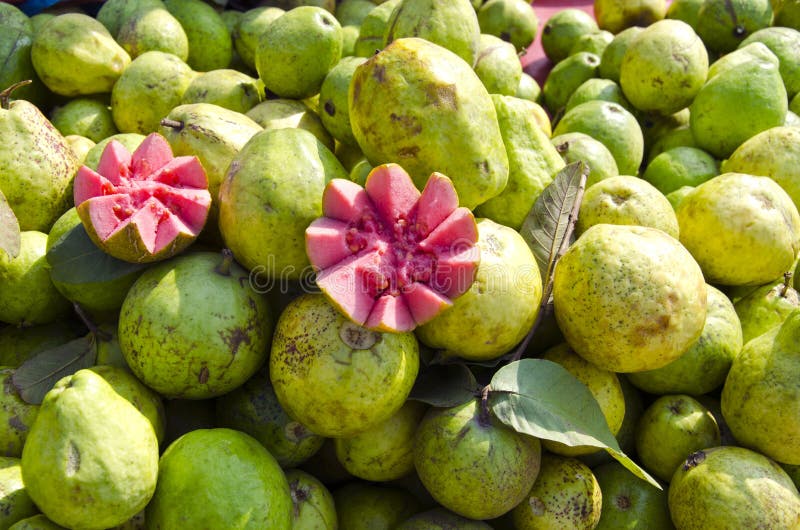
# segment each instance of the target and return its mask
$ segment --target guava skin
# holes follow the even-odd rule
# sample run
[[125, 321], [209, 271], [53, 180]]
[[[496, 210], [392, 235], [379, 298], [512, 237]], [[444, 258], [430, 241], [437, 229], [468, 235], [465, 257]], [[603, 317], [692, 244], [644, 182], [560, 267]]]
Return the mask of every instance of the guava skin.
[[380, 333], [364, 329], [352, 323], [336, 310], [323, 294], [305, 294], [294, 299], [280, 315], [273, 339], [269, 363], [270, 378], [279, 401], [289, 415], [317, 434], [328, 437], [344, 437], [356, 435], [386, 420], [401, 408], [411, 390], [419, 369], [419, 347], [413, 333]]
[[540, 468], [541, 444], [537, 438], [515, 432], [490, 415], [488, 411], [484, 413], [478, 400], [472, 400], [461, 405], [449, 408], [429, 410], [418, 429], [415, 444], [415, 466], [420, 479], [434, 499], [446, 508], [462, 516], [479, 520], [495, 518], [508, 512], [523, 500], [536, 480]]
[[30, 498], [25, 488], [22, 477], [20, 458], [0, 457], [0, 488], [4, 492], [0, 501], [0, 527], [7, 529], [19, 521], [32, 516], [38, 513], [38, 509]]
[[289, 484], [290, 492], [293, 504], [293, 528], [305, 530], [328, 530], [337, 528], [337, 516], [335, 503], [331, 493], [317, 478], [303, 471], [296, 469], [286, 470], [286, 478]]
[[614, 461], [593, 468], [593, 472], [600, 486], [602, 493], [602, 507], [600, 519], [594, 530], [633, 530], [643, 528], [650, 530], [671, 530], [675, 528], [671, 521], [667, 502], [667, 490], [658, 489], [635, 476], [618, 462]]
[[337, 511], [338, 527], [342, 530], [371, 530], [379, 528], [394, 528], [399, 523], [412, 515], [419, 510], [419, 501], [410, 493], [404, 489], [367, 483], [362, 481], [356, 481], [336, 489], [333, 493]]
[[30, 404], [22, 400], [13, 384], [12, 379], [14, 368], [8, 367], [0, 367], [0, 382], [3, 390], [0, 396], [0, 431], [0, 456], [20, 458], [24, 445], [31, 427], [34, 423], [39, 410], [39, 406]]

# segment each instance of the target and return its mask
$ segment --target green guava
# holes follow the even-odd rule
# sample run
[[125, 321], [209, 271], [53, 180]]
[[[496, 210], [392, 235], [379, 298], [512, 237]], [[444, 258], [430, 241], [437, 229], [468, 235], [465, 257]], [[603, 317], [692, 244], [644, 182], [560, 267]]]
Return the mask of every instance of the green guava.
[[601, 62], [598, 68], [598, 73], [601, 78], [608, 79], [619, 83], [620, 77], [621, 64], [628, 47], [635, 36], [637, 36], [644, 28], [637, 26], [631, 26], [617, 33], [612, 41], [605, 49], [601, 57]]
[[587, 188], [596, 183], [607, 178], [619, 175], [619, 171], [614, 157], [604, 144], [588, 135], [580, 132], [560, 134], [551, 138], [551, 142], [564, 160], [566, 164], [582, 161], [589, 166], [589, 172], [586, 183]]
[[68, 135], [64, 137], [66, 142], [75, 155], [79, 163], [83, 163], [90, 149], [96, 145], [92, 140], [79, 135]]
[[490, 94], [500, 94], [510, 96], [515, 96], [519, 85], [522, 73], [522, 67], [515, 49], [513, 45], [493, 35], [480, 34], [478, 50], [474, 70]]
[[257, 105], [247, 112], [246, 116], [253, 120], [265, 130], [285, 128], [301, 128], [310, 132], [331, 151], [336, 147], [334, 139], [325, 127], [319, 115], [304, 102], [295, 100], [277, 98], [279, 99], [269, 99]]
[[662, 193], [666, 195], [684, 186], [697, 186], [719, 174], [719, 164], [712, 156], [703, 150], [692, 147], [676, 147], [661, 153], [650, 161], [641, 177], [651, 184]]
[[259, 48], [259, 37], [272, 22], [285, 13], [283, 9], [276, 7], [261, 6], [250, 9], [243, 13], [235, 29], [232, 33], [234, 46], [241, 60], [249, 71], [256, 72], [256, 55]]
[[716, 53], [723, 54], [733, 51], [750, 34], [771, 24], [773, 15], [773, 11], [770, 0], [710, 0], [703, 3], [697, 14], [697, 23], [695, 29], [709, 50]]
[[142, 142], [146, 136], [136, 133], [118, 133], [102, 140], [97, 143], [88, 152], [84, 161], [84, 165], [96, 171], [101, 156], [106, 147], [112, 140], [117, 141], [123, 145], [128, 151], [133, 152]]
[[538, 32], [539, 20], [531, 4], [524, 0], [489, 0], [478, 8], [477, 15], [481, 33], [491, 34], [512, 43], [519, 52], [527, 49], [533, 42]]
[[594, 5], [594, 15], [600, 28], [616, 34], [629, 27], [634, 26], [646, 27], [665, 17], [667, 6], [666, 0], [595, 0]]
[[22, 472], [19, 458], [5, 457], [0, 457], [0, 488], [3, 493], [0, 499], [0, 527], [7, 529], [19, 521], [37, 514], [38, 510], [28, 494], [22, 479]]
[[212, 104], [243, 114], [247, 112], [262, 101], [264, 96], [263, 89], [258, 80], [248, 75], [233, 69], [218, 69], [199, 74], [193, 79], [184, 92], [181, 99], [181, 105], [189, 104], [204, 103]]
[[587, 80], [595, 77], [600, 63], [600, 57], [590, 52], [582, 52], [569, 56], [555, 65], [547, 77], [542, 87], [542, 97], [545, 107], [553, 114], [561, 112], [574, 91]]
[[543, 50], [545, 54], [552, 63], [556, 64], [568, 56], [575, 42], [579, 37], [599, 30], [595, 20], [591, 15], [582, 10], [574, 8], [566, 8], [558, 11], [549, 18], [542, 29], [541, 40]]
[[761, 286], [738, 300], [734, 306], [741, 323], [744, 344], [777, 326], [781, 325], [792, 312], [800, 307], [800, 295], [791, 285], [791, 274], [785, 274], [784, 279]]
[[602, 492], [602, 507], [600, 519], [594, 530], [634, 530], [638, 528], [645, 528], [649, 530], [674, 530], [667, 503], [667, 491], [657, 488], [637, 477], [615, 460], [592, 469]]
[[354, 51], [355, 56], [368, 58], [384, 47], [384, 37], [390, 19], [395, 9], [403, 0], [386, 0], [378, 5], [366, 15], [360, 26], [359, 35], [356, 41]]
[[394, 530], [491, 530], [491, 527], [486, 523], [465, 518], [442, 508], [435, 508], [417, 514], [398, 525]]
[[313, 476], [301, 470], [291, 469], [285, 472], [289, 486], [293, 507], [292, 528], [307, 530], [325, 530], [336, 528], [337, 522], [336, 506], [332, 494], [320, 481]]
[[162, 4], [158, 7], [147, 7], [136, 10], [124, 21], [116, 35], [115, 39], [129, 55], [133, 59], [148, 51], [160, 51], [174, 55], [182, 61], [186, 62], [189, 52], [189, 46], [188, 39], [182, 25]]
[[26, 360], [41, 351], [62, 345], [80, 336], [85, 331], [67, 319], [60, 319], [48, 324], [20, 327], [14, 326], [0, 327], [0, 366], [18, 367]]
[[29, 403], [23, 400], [14, 386], [12, 379], [15, 369], [11, 367], [0, 367], [0, 383], [2, 383], [2, 392], [0, 396], [0, 456], [19, 458], [21, 454], [30, 430], [36, 419], [40, 407]]
[[338, 528], [352, 530], [392, 529], [398, 524], [408, 518], [419, 510], [419, 502], [408, 492], [398, 488], [372, 484], [361, 481], [350, 483], [333, 491], [338, 521]]
[[218, 12], [209, 4], [200, 0], [164, 0], [164, 7], [178, 20], [185, 31], [188, 43], [188, 57], [186, 61], [191, 68], [197, 71], [205, 72], [229, 67], [232, 58], [233, 44], [230, 32]]
[[334, 138], [340, 142], [352, 145], [358, 145], [353, 135], [350, 120], [348, 93], [350, 83], [357, 67], [367, 60], [361, 57], [343, 57], [330, 71], [326, 76], [320, 88], [320, 118], [325, 128]]
[[565, 112], [570, 110], [580, 104], [588, 101], [597, 100], [609, 101], [618, 104], [630, 112], [635, 112], [635, 110], [625, 97], [619, 85], [612, 80], [593, 77], [585, 81], [575, 89], [569, 97], [564, 108]]
[[49, 520], [45, 515], [39, 514], [19, 521], [10, 527], [9, 530], [13, 529], [16, 530], [66, 530], [65, 528]]
[[81, 135], [96, 143], [118, 132], [114, 124], [110, 109], [105, 102], [92, 98], [73, 98], [62, 106], [54, 108], [51, 115], [51, 122], [64, 136], [71, 135]]

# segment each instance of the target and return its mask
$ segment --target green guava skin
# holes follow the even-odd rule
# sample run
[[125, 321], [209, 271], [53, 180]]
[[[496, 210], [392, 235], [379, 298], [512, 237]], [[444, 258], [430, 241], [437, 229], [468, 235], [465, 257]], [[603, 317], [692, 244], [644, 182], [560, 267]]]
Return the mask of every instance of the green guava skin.
[[475, 273], [475, 279], [468, 291], [455, 299], [453, 306], [425, 324], [416, 328], [416, 334], [420, 341], [430, 347], [443, 350], [445, 355], [478, 361], [484, 361], [494, 359], [507, 352], [524, 338], [535, 320], [542, 297], [542, 285], [539, 270], [532, 253], [522, 237], [516, 230], [487, 219], [478, 219], [478, 245], [481, 255], [481, 261]]
[[599, 31], [597, 23], [591, 15], [579, 9], [567, 8], [554, 13], [545, 24], [542, 31], [541, 40], [544, 52], [553, 64], [556, 64], [568, 56], [574, 44], [580, 36]]
[[131, 58], [100, 22], [83, 13], [65, 13], [46, 22], [34, 38], [31, 54], [33, 65], [39, 77], [52, 92], [69, 97], [110, 92], [116, 81], [131, 62]]
[[146, 52], [156, 50], [174, 55], [184, 62], [188, 59], [189, 43], [183, 27], [177, 19], [162, 5], [156, 8], [150, 7], [138, 10], [125, 20], [115, 38], [122, 48], [133, 58]]
[[594, 530], [634, 530], [640, 528], [651, 530], [674, 530], [667, 503], [667, 491], [658, 489], [634, 475], [620, 464], [615, 461], [593, 468], [593, 472], [600, 486], [602, 493], [602, 507], [600, 519]]
[[75, 98], [63, 105], [55, 108], [51, 114], [51, 122], [64, 136], [71, 135], [81, 135], [96, 143], [118, 132], [114, 124], [111, 112], [107, 105], [98, 99], [88, 98]]
[[360, 57], [366, 58], [371, 56], [378, 50], [382, 49], [385, 44], [384, 37], [390, 19], [394, 10], [403, 0], [387, 0], [375, 7], [364, 19], [361, 24], [358, 38], [355, 44], [354, 55]]
[[39, 406], [27, 403], [21, 398], [13, 384], [12, 379], [15, 369], [11, 367], [0, 367], [0, 380], [3, 390], [0, 396], [0, 454], [5, 457], [20, 457], [31, 427], [34, 423], [39, 410]]
[[600, 63], [600, 59], [597, 55], [587, 52], [581, 52], [570, 56], [555, 65], [542, 86], [542, 98], [545, 105], [552, 115], [561, 111], [575, 90], [587, 80], [596, 77], [597, 69]]
[[288, 481], [276, 461], [259, 442], [245, 433], [224, 428], [194, 430], [180, 437], [165, 450], [159, 462], [158, 483], [152, 500], [147, 506], [145, 519], [149, 528], [168, 530], [187, 528], [214, 528], [236, 530], [290, 530], [292, 526], [292, 501]]
[[788, 284], [787, 280], [782, 280], [759, 287], [751, 293], [738, 300], [734, 306], [741, 322], [744, 344], [777, 326], [781, 325], [792, 312], [800, 307], [800, 296], [797, 291]]
[[141, 9], [163, 7], [161, 0], [108, 0], [103, 3], [96, 16], [96, 19], [107, 28], [112, 37], [116, 37], [122, 25], [132, 14]]
[[639, 421], [636, 432], [636, 448], [639, 459], [645, 468], [662, 481], [668, 482], [677, 468], [689, 454], [702, 449], [719, 446], [721, 442], [720, 430], [711, 412], [699, 402], [687, 395], [664, 395], [653, 402], [644, 412]]
[[496, 112], [486, 89], [469, 65], [447, 49], [419, 38], [405, 38], [396, 40], [357, 68], [349, 90], [350, 118], [354, 136], [369, 162], [374, 166], [390, 162], [399, 163], [412, 177], [417, 187], [421, 190], [432, 172], [437, 171], [451, 178], [457, 191], [461, 205], [472, 208], [499, 194], [507, 184], [509, 169], [508, 158], [497, 121]]
[[719, 164], [711, 155], [702, 150], [692, 147], [677, 147], [661, 153], [649, 161], [642, 178], [652, 184], [662, 193], [666, 195], [684, 186], [697, 186], [719, 174]]
[[630, 112], [635, 112], [635, 110], [625, 97], [619, 85], [612, 80], [593, 77], [585, 81], [576, 88], [569, 97], [564, 108], [565, 112], [582, 103], [593, 100], [602, 100], [617, 103]]
[[198, 252], [177, 257], [146, 270], [131, 288], [121, 308], [118, 329], [119, 343], [126, 361], [134, 374], [148, 386], [166, 397], [203, 399], [225, 394], [242, 384], [264, 363], [273, 327], [272, 313], [264, 297], [250, 285], [247, 271], [231, 262], [229, 270], [218, 270], [223, 264], [223, 256], [209, 252]]
[[616, 34], [630, 26], [639, 26], [646, 27], [651, 25], [655, 22], [664, 18], [667, 7], [665, 0], [597, 0], [594, 4], [594, 14], [600, 29], [606, 30]]
[[111, 385], [115, 392], [130, 402], [150, 421], [159, 444], [163, 441], [166, 427], [166, 414], [161, 397], [126, 370], [116, 366], [107, 364], [93, 366], [88, 369], [99, 375]]
[[398, 525], [394, 530], [491, 530], [491, 527], [485, 522], [468, 519], [460, 516], [442, 508], [436, 508], [417, 514]]
[[0, 527], [7, 529], [19, 521], [37, 514], [39, 510], [32, 501], [25, 488], [22, 478], [20, 459], [11, 457], [0, 457], [0, 488], [4, 492], [0, 500]]
[[181, 104], [204, 103], [212, 104], [243, 114], [261, 102], [264, 96], [263, 89], [258, 80], [244, 73], [231, 69], [217, 69], [197, 75], [188, 86], [181, 99]]
[[0, 135], [3, 139], [5, 148], [0, 156], [0, 189], [14, 212], [22, 231], [34, 230], [46, 233], [55, 220], [70, 207], [72, 196], [72, 181], [80, 165], [77, 158], [60, 133], [33, 104], [23, 100], [15, 100], [5, 109], [0, 109]]
[[361, 328], [349, 321], [321, 294], [305, 294], [294, 299], [280, 315], [273, 339], [269, 363], [270, 377], [279, 402], [290, 416], [305, 425], [313, 432], [326, 437], [344, 437], [356, 435], [385, 421], [401, 408], [411, 390], [419, 369], [419, 346], [413, 333], [378, 333]]
[[315, 477], [301, 470], [295, 469], [290, 469], [285, 472], [294, 508], [293, 513], [293, 528], [307, 530], [327, 530], [336, 528], [337, 522], [336, 506], [332, 495], [328, 489]]
[[56, 523], [72, 528], [101, 530], [123, 523], [144, 508], [151, 498], [155, 489], [158, 472], [158, 442], [150, 421], [128, 401], [117, 394], [101, 376], [89, 370], [79, 370], [75, 374], [63, 378], [46, 395], [24, 446], [21, 459], [23, 480], [30, 496], [43, 513]]
[[800, 60], [797, 56], [796, 50], [800, 44], [800, 34], [798, 30], [786, 27], [769, 27], [756, 31], [749, 36], [740, 44], [740, 48], [754, 42], [762, 42], [777, 56], [780, 62], [779, 70], [783, 79], [789, 101], [800, 91]]
[[330, 71], [322, 83], [319, 94], [320, 100], [320, 112], [319, 116], [326, 130], [338, 141], [350, 145], [357, 146], [357, 141], [353, 135], [350, 120], [348, 93], [350, 83], [357, 67], [367, 60], [361, 57], [343, 57]]
[[179, 21], [185, 32], [188, 42], [188, 53], [187, 64], [194, 70], [203, 72], [226, 68], [230, 65], [233, 52], [233, 45], [231, 35], [227, 27], [217, 11], [210, 5], [200, 0], [165, 0], [164, 4], [167, 10]]
[[334, 178], [347, 178], [347, 173], [336, 158], [312, 133], [302, 129], [289, 128], [263, 131], [255, 134], [233, 159], [219, 192], [219, 226], [226, 246], [232, 250], [238, 262], [254, 273], [256, 282], [276, 278], [298, 280], [312, 272], [305, 249], [305, 229], [315, 219], [322, 216], [322, 193], [327, 183]]
[[644, 28], [637, 26], [632, 26], [617, 33], [611, 43], [605, 48], [601, 57], [601, 62], [598, 68], [598, 73], [601, 78], [608, 79], [619, 83], [620, 77], [621, 64], [628, 47], [635, 36], [639, 34]]
[[495, 108], [509, 163], [509, 174], [507, 184], [501, 193], [478, 206], [475, 210], [476, 215], [489, 218], [496, 222], [518, 230], [535, 202], [546, 186], [552, 182], [553, 176], [566, 164], [535, 119], [535, 103], [514, 97], [492, 94], [491, 98]]
[[[24, 80], [31, 80], [31, 84], [15, 89], [15, 98], [27, 100], [41, 109], [46, 109], [52, 104], [53, 96], [36, 74], [31, 58], [31, 51], [34, 34], [24, 27], [9, 28], [0, 35], [0, 56], [4, 57], [4, 61], [0, 69], [0, 86], [7, 87]], [[6, 6], [10, 4], [0, 4]]]
[[500, 94], [510, 96], [515, 96], [522, 76], [522, 67], [515, 49], [513, 45], [493, 35], [481, 34], [474, 70], [490, 94]]
[[337, 3], [335, 10], [335, 15], [337, 19], [343, 27], [348, 26], [360, 26], [365, 18], [377, 5], [370, 0], [343, 0]]
[[348, 472], [360, 479], [377, 482], [383, 482], [401, 478], [414, 471], [414, 434], [427, 408], [422, 402], [407, 401], [391, 418], [376, 426], [352, 437], [334, 439], [337, 458]]
[[51, 282], [47, 261], [45, 256], [47, 236], [39, 231], [22, 231], [20, 238], [21, 242], [19, 255], [11, 260], [6, 253], [0, 254], [0, 284], [4, 288], [0, 292], [0, 321], [16, 325], [31, 325], [52, 323], [66, 316], [72, 307]]
[[787, 317], [783, 324], [748, 342], [734, 361], [723, 388], [721, 398], [722, 411], [734, 437], [745, 447], [752, 448], [772, 459], [785, 464], [800, 464], [800, 363], [795, 346], [800, 334], [800, 310], [796, 310]]
[[770, 26], [773, 16], [773, 10], [770, 0], [717, 0], [705, 3], [698, 9], [696, 31], [703, 40], [707, 48], [714, 53], [723, 54], [733, 51], [749, 35], [760, 29]]
[[460, 57], [473, 68], [479, 54], [479, 42], [481, 31], [476, 13], [472, 6], [462, 0], [404, 0], [399, 8], [394, 10], [388, 22], [384, 39], [384, 47], [399, 38], [417, 37], [448, 49]]
[[304, 129], [310, 132], [332, 152], [337, 147], [334, 139], [328, 131], [319, 116], [306, 102], [296, 100], [279, 98], [266, 100], [249, 110], [245, 115], [254, 121], [265, 130], [287, 128], [297, 128]]
[[489, 414], [483, 415], [478, 399], [454, 407], [429, 410], [418, 429], [415, 444], [415, 466], [420, 479], [434, 499], [444, 507], [462, 516], [479, 520], [495, 518], [506, 513], [523, 501], [536, 480], [540, 465], [541, 447], [538, 439], [514, 431]]
[[62, 318], [52, 323], [40, 325], [23, 327], [10, 326], [6, 327], [0, 327], [0, 366], [18, 367], [26, 360], [40, 351], [62, 345], [71, 340], [79, 337], [84, 331], [74, 327], [72, 323]]
[[245, 11], [242, 15], [232, 34], [234, 46], [237, 52], [239, 57], [249, 71], [256, 72], [256, 56], [259, 45], [259, 37], [272, 22], [285, 13], [283, 9], [276, 7], [268, 7], [262, 6]]
[[9, 530], [66, 530], [65, 528], [49, 520], [45, 515], [39, 514], [21, 520], [10, 527]]
[[742, 326], [734, 306], [725, 294], [710, 285], [706, 285], [707, 295], [707, 312], [703, 330], [698, 338], [680, 357], [661, 368], [627, 374], [628, 380], [638, 388], [655, 395], [674, 394], [682, 393], [697, 396], [708, 393], [719, 387], [724, 382], [732, 363], [741, 350], [744, 343]]
[[732, 446], [722, 446], [699, 451], [692, 454], [678, 467], [669, 485], [668, 494], [669, 509], [675, 527], [688, 530], [719, 530], [731, 528], [795, 528], [800, 520], [800, 497], [796, 488], [787, 474], [778, 464], [766, 457], [748, 449]]
[[82, 164], [88, 152], [95, 144], [95, 142], [89, 139], [79, 135], [65, 135], [65, 140], [70, 148], [73, 152], [80, 163]]
[[589, 167], [589, 172], [586, 183], [586, 188], [604, 179], [619, 175], [619, 171], [613, 156], [606, 146], [585, 133], [576, 132], [562, 134], [552, 137], [551, 141], [563, 159], [566, 164], [583, 160]]
[[322, 446], [325, 439], [313, 433], [303, 425], [289, 417], [279, 403], [269, 379], [269, 375], [267, 369], [261, 369], [243, 385], [216, 399], [216, 418], [219, 426], [240, 430], [252, 436], [265, 446], [282, 467], [286, 469], [302, 464], [317, 452]]
[[333, 491], [333, 495], [336, 505], [338, 524], [338, 528], [353, 530], [370, 530], [378, 528], [392, 528], [418, 511], [420, 507], [416, 498], [407, 491], [399, 488], [371, 484], [363, 481], [349, 483]]
[[488, 0], [479, 7], [477, 14], [481, 32], [494, 35], [512, 43], [518, 51], [522, 52], [530, 46], [537, 34], [539, 22], [535, 11], [529, 3], [523, 0]]

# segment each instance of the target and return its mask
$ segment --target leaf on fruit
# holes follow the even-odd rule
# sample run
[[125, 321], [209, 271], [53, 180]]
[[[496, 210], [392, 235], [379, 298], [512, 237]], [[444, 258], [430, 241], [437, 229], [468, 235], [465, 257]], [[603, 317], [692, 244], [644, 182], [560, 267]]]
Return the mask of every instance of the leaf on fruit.
[[12, 383], [23, 400], [27, 403], [37, 405], [41, 404], [46, 394], [59, 380], [80, 370], [94, 365], [97, 357], [96, 344], [92, 334], [50, 349], [44, 350], [26, 361], [16, 370], [12, 377]]
[[582, 161], [569, 164], [557, 173], [552, 182], [543, 191], [537, 199], [522, 225], [520, 232], [532, 251], [537, 261], [543, 282], [548, 282], [560, 252], [565, 250], [564, 243], [566, 239], [569, 245], [574, 238], [574, 226], [577, 219], [577, 213], [585, 186], [588, 167]]
[[518, 432], [572, 446], [584, 445], [602, 448], [638, 477], [661, 489], [658, 482], [622, 452], [616, 439], [609, 429], [600, 407], [587, 387], [561, 366], [556, 363], [541, 359], [523, 359], [504, 366], [495, 373], [490, 384], [489, 403], [492, 411], [498, 419]]
[[7, 200], [0, 190], [0, 250], [4, 251], [11, 259], [16, 258], [20, 250], [20, 227], [17, 219]]
[[480, 388], [474, 376], [468, 367], [463, 364], [448, 364], [446, 365], [430, 365], [421, 369], [410, 394], [408, 399], [419, 401], [438, 407], [453, 407], [474, 399]]
[[114, 258], [95, 245], [89, 237], [83, 225], [79, 223], [54, 244], [46, 254], [46, 258], [51, 268], [51, 278], [55, 281], [67, 284], [81, 284], [112, 281], [126, 275], [145, 268], [146, 264], [131, 263]]

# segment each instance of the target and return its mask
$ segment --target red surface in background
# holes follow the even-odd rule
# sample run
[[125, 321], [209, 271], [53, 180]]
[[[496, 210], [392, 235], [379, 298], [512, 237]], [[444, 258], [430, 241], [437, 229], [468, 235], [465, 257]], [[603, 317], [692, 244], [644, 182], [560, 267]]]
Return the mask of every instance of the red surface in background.
[[536, 38], [534, 42], [528, 49], [527, 53], [520, 58], [525, 72], [535, 78], [541, 86], [544, 82], [546, 77], [553, 65], [545, 56], [541, 44], [541, 34], [545, 24], [554, 13], [569, 8], [574, 8], [581, 9], [593, 16], [593, 0], [574, 0], [570, 1], [560, 0], [536, 0], [532, 3], [535, 12], [539, 20], [539, 24]]

